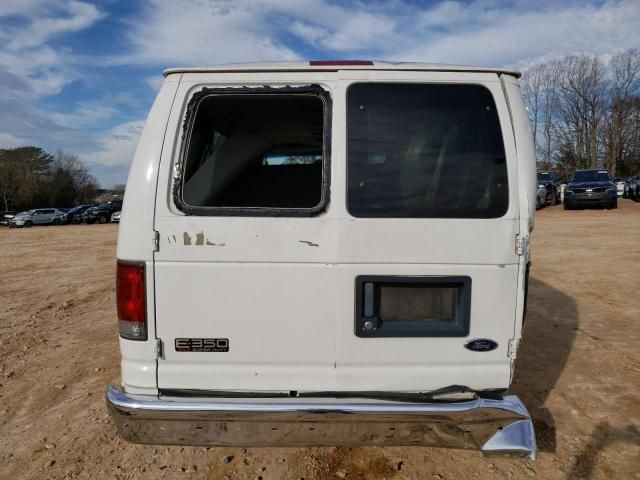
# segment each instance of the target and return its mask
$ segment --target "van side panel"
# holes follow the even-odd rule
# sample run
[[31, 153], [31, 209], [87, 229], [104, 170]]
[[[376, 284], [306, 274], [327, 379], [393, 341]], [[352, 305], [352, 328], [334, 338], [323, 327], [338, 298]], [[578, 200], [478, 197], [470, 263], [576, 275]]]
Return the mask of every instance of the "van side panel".
[[121, 260], [144, 261], [146, 268], [147, 341], [133, 341], [120, 338], [122, 381], [123, 388], [130, 393], [157, 393], [155, 337], [155, 291], [153, 269], [153, 223], [158, 169], [167, 122], [179, 81], [180, 75], [170, 75], [165, 80], [153, 104], [144, 127], [130, 168], [122, 211], [123, 215], [119, 227], [117, 249], [117, 258]]
[[514, 331], [514, 351], [511, 360], [515, 360], [517, 346], [522, 336], [526, 299], [527, 265], [531, 262], [530, 245], [530, 234], [533, 229], [535, 212], [537, 181], [535, 148], [527, 111], [522, 96], [519, 85], [516, 79], [508, 75], [502, 77], [508, 102], [509, 102], [516, 142], [520, 198], [520, 220], [523, 243], [523, 250], [519, 260], [518, 292]]

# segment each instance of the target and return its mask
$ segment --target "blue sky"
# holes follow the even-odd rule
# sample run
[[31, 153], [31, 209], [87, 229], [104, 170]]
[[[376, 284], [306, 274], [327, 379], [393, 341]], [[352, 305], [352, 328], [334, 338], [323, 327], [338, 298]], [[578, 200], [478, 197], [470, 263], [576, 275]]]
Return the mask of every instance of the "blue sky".
[[162, 0], [89, 2], [73, 0], [1, 0], [0, 5], [0, 149], [34, 143], [52, 152], [60, 148], [80, 155], [104, 187], [125, 182], [130, 161], [147, 112], [162, 81], [161, 71], [166, 67], [250, 61], [338, 58], [364, 58], [521, 67], [538, 60], [584, 51], [606, 56], [615, 50], [640, 47], [640, 0], [583, 1], [509, 0], [435, 1], [399, 0], [360, 2], [317, 0]]

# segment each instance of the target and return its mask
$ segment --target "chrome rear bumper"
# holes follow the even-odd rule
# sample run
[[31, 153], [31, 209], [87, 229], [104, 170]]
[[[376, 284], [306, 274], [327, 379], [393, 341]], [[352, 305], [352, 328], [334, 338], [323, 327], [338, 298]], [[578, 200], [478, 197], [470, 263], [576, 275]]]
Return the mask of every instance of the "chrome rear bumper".
[[383, 446], [430, 446], [481, 450], [484, 454], [514, 454], [535, 459], [537, 450], [532, 421], [526, 409], [518, 397], [510, 395], [498, 400], [484, 399], [447, 403], [415, 403], [366, 399], [306, 398], [242, 398], [157, 397], [127, 394], [110, 385], [106, 394], [107, 404], [121, 437], [133, 443], [214, 446]]

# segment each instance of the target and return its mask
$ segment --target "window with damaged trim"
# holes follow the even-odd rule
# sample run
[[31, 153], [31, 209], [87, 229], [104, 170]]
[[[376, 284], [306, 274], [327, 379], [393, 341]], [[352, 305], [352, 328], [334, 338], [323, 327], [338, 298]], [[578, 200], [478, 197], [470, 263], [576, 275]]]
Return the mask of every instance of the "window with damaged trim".
[[223, 93], [206, 95], [198, 103], [189, 133], [181, 181], [181, 199], [186, 207], [201, 207], [215, 209], [281, 209], [314, 210], [323, 205], [324, 170], [326, 161], [324, 149], [324, 100], [316, 94]]
[[508, 207], [508, 188], [506, 159], [496, 106], [490, 91], [483, 86], [468, 84], [426, 84], [358, 83], [350, 86], [347, 93], [348, 129], [348, 210], [354, 217], [451, 218], [497, 218], [505, 214]]

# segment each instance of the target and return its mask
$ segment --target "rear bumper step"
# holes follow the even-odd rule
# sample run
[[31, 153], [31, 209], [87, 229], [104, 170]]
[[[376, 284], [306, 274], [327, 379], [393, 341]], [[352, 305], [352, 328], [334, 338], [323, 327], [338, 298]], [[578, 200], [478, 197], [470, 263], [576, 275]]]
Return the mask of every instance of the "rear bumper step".
[[120, 435], [130, 442], [148, 444], [215, 446], [372, 446], [430, 446], [481, 450], [484, 454], [513, 454], [536, 459], [537, 449], [532, 421], [526, 409], [517, 396], [508, 395], [499, 400], [484, 399], [447, 403], [416, 403], [365, 399], [303, 398], [193, 398], [138, 395], [128, 394], [113, 386], [109, 386], [106, 393], [107, 404]]

